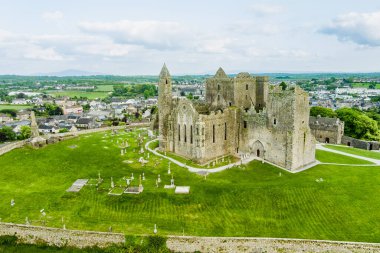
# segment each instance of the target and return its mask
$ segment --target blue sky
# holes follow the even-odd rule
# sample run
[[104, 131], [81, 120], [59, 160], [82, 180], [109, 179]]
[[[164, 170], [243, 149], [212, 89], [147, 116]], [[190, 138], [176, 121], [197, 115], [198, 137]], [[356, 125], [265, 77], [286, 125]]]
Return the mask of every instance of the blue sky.
[[164, 61], [172, 74], [193, 74], [214, 73], [221, 65], [229, 74], [243, 71], [256, 72], [380, 72], [380, 1], [371, 0], [357, 1], [350, 0], [310, 1], [291, 0], [287, 1], [250, 1], [240, 0], [228, 1], [142, 0], [136, 1], [122, 0], [64, 0], [9, 1], [1, 0], [0, 31], [0, 74], [29, 74], [55, 72], [70, 69], [121, 75], [158, 74]]

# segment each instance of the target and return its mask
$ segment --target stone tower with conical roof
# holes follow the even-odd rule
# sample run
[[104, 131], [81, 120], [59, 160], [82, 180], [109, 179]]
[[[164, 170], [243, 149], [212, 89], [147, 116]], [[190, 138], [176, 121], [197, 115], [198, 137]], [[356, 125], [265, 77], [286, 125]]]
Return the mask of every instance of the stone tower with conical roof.
[[169, 150], [168, 143], [168, 136], [169, 128], [168, 119], [172, 109], [172, 85], [171, 76], [165, 63], [162, 68], [159, 76], [158, 89], [158, 106], [159, 128], [160, 150], [165, 151]]

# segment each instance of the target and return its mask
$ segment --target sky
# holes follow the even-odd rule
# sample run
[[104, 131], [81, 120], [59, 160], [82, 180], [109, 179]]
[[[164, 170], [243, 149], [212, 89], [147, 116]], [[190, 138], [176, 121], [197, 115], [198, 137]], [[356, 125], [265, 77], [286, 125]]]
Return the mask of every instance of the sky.
[[229, 1], [221, 0], [102, 0], [0, 0], [1, 7], [0, 24], [0, 74], [20, 74], [25, 75], [57, 72], [70, 69], [99, 73], [121, 75], [157, 75], [165, 61], [170, 72], [175, 75], [190, 74], [213, 74], [220, 66], [228, 73], [249, 72], [253, 73], [286, 72], [296, 73], [315, 72], [380, 72], [380, 0], [319, 0], [256, 1], [240, 0]]

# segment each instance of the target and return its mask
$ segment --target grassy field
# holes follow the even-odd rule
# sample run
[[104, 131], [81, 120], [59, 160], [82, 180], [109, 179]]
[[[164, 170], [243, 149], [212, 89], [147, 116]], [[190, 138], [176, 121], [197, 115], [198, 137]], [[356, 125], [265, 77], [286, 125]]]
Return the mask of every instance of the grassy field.
[[99, 91], [97, 92], [102, 91], [109, 92], [113, 91], [113, 85], [97, 85], [96, 87], [96, 91]]
[[316, 150], [316, 159], [324, 163], [329, 163], [348, 164], [372, 164], [374, 163], [364, 160], [355, 158], [348, 156], [338, 154], [326, 151], [320, 150]]
[[357, 155], [370, 158], [376, 159], [380, 159], [380, 152], [377, 152], [371, 151], [355, 148], [349, 147], [342, 145], [343, 146], [331, 145], [325, 145], [327, 148], [344, 152], [351, 154]]
[[[352, 83], [353, 87], [362, 88], [369, 88], [370, 83], [353, 83], [353, 85]], [[380, 83], [377, 83], [376, 85], [376, 89], [380, 89]]]
[[79, 97], [86, 97], [89, 99], [104, 98], [108, 96], [108, 91], [88, 91], [90, 92], [84, 91], [48, 91], [48, 94], [58, 97], [57, 96]]
[[[204, 177], [189, 172], [172, 163], [171, 168], [176, 185], [187, 185], [191, 187], [189, 195], [175, 195], [173, 190], [164, 189], [163, 184], [170, 184], [171, 175], [167, 174], [167, 161], [150, 155], [149, 163], [143, 168], [137, 161], [139, 157], [136, 132], [114, 135], [99, 133], [80, 137], [55, 144], [36, 150], [25, 148], [15, 150], [0, 157], [0, 218], [5, 222], [24, 223], [27, 216], [33, 225], [40, 225], [45, 219], [48, 226], [61, 227], [64, 223], [68, 229], [81, 229], [105, 231], [111, 226], [114, 232], [123, 232], [127, 234], [152, 234], [154, 224], [157, 224], [159, 234], [218, 236], [242, 236], [279, 237], [357, 241], [380, 242], [380, 193], [380, 166], [357, 167], [353, 166], [321, 165], [299, 173], [293, 174], [260, 162], [253, 162], [242, 168], [234, 168]], [[112, 176], [116, 186], [124, 184], [122, 178], [134, 174], [133, 187], [138, 185], [137, 177], [144, 172], [147, 180], [143, 181], [144, 191], [139, 195], [110, 196], [108, 193]], [[104, 181], [98, 189], [94, 186], [86, 186], [78, 193], [65, 192], [77, 178], [97, 178], [99, 171]], [[121, 156], [117, 140], [127, 139], [130, 146], [127, 150], [127, 155]], [[333, 159], [334, 154], [317, 153], [320, 159]], [[159, 173], [163, 181], [157, 189], [155, 181]], [[43, 207], [47, 215], [42, 217], [40, 211]], [[11, 199], [15, 199], [15, 206], [10, 206]]]
[[7, 109], [13, 109], [19, 111], [17, 110], [29, 109], [27, 108], [32, 108], [32, 106], [28, 105], [20, 105], [4, 104], [0, 104], [0, 110]]

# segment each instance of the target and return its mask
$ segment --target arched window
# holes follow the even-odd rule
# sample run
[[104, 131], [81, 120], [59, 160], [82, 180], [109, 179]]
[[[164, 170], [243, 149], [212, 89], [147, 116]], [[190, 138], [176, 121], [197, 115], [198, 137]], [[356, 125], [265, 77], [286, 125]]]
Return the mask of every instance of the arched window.
[[212, 134], [213, 138], [213, 143], [215, 143], [215, 125], [213, 125], [213, 126], [212, 132], [213, 130]]
[[179, 123], [178, 126], [178, 141], [181, 141], [180, 126]]
[[168, 80], [166, 78], [165, 83], [168, 84]]
[[193, 127], [191, 124], [190, 129], [190, 143], [193, 144]]
[[246, 90], [248, 90], [248, 84], [246, 84]]
[[277, 122], [276, 118], [274, 118], [273, 123], [275, 126], [277, 123]]
[[187, 137], [186, 124], [184, 124], [184, 142], [187, 142]]
[[227, 124], [225, 121], [225, 127], [224, 136], [224, 140], [227, 140]]

